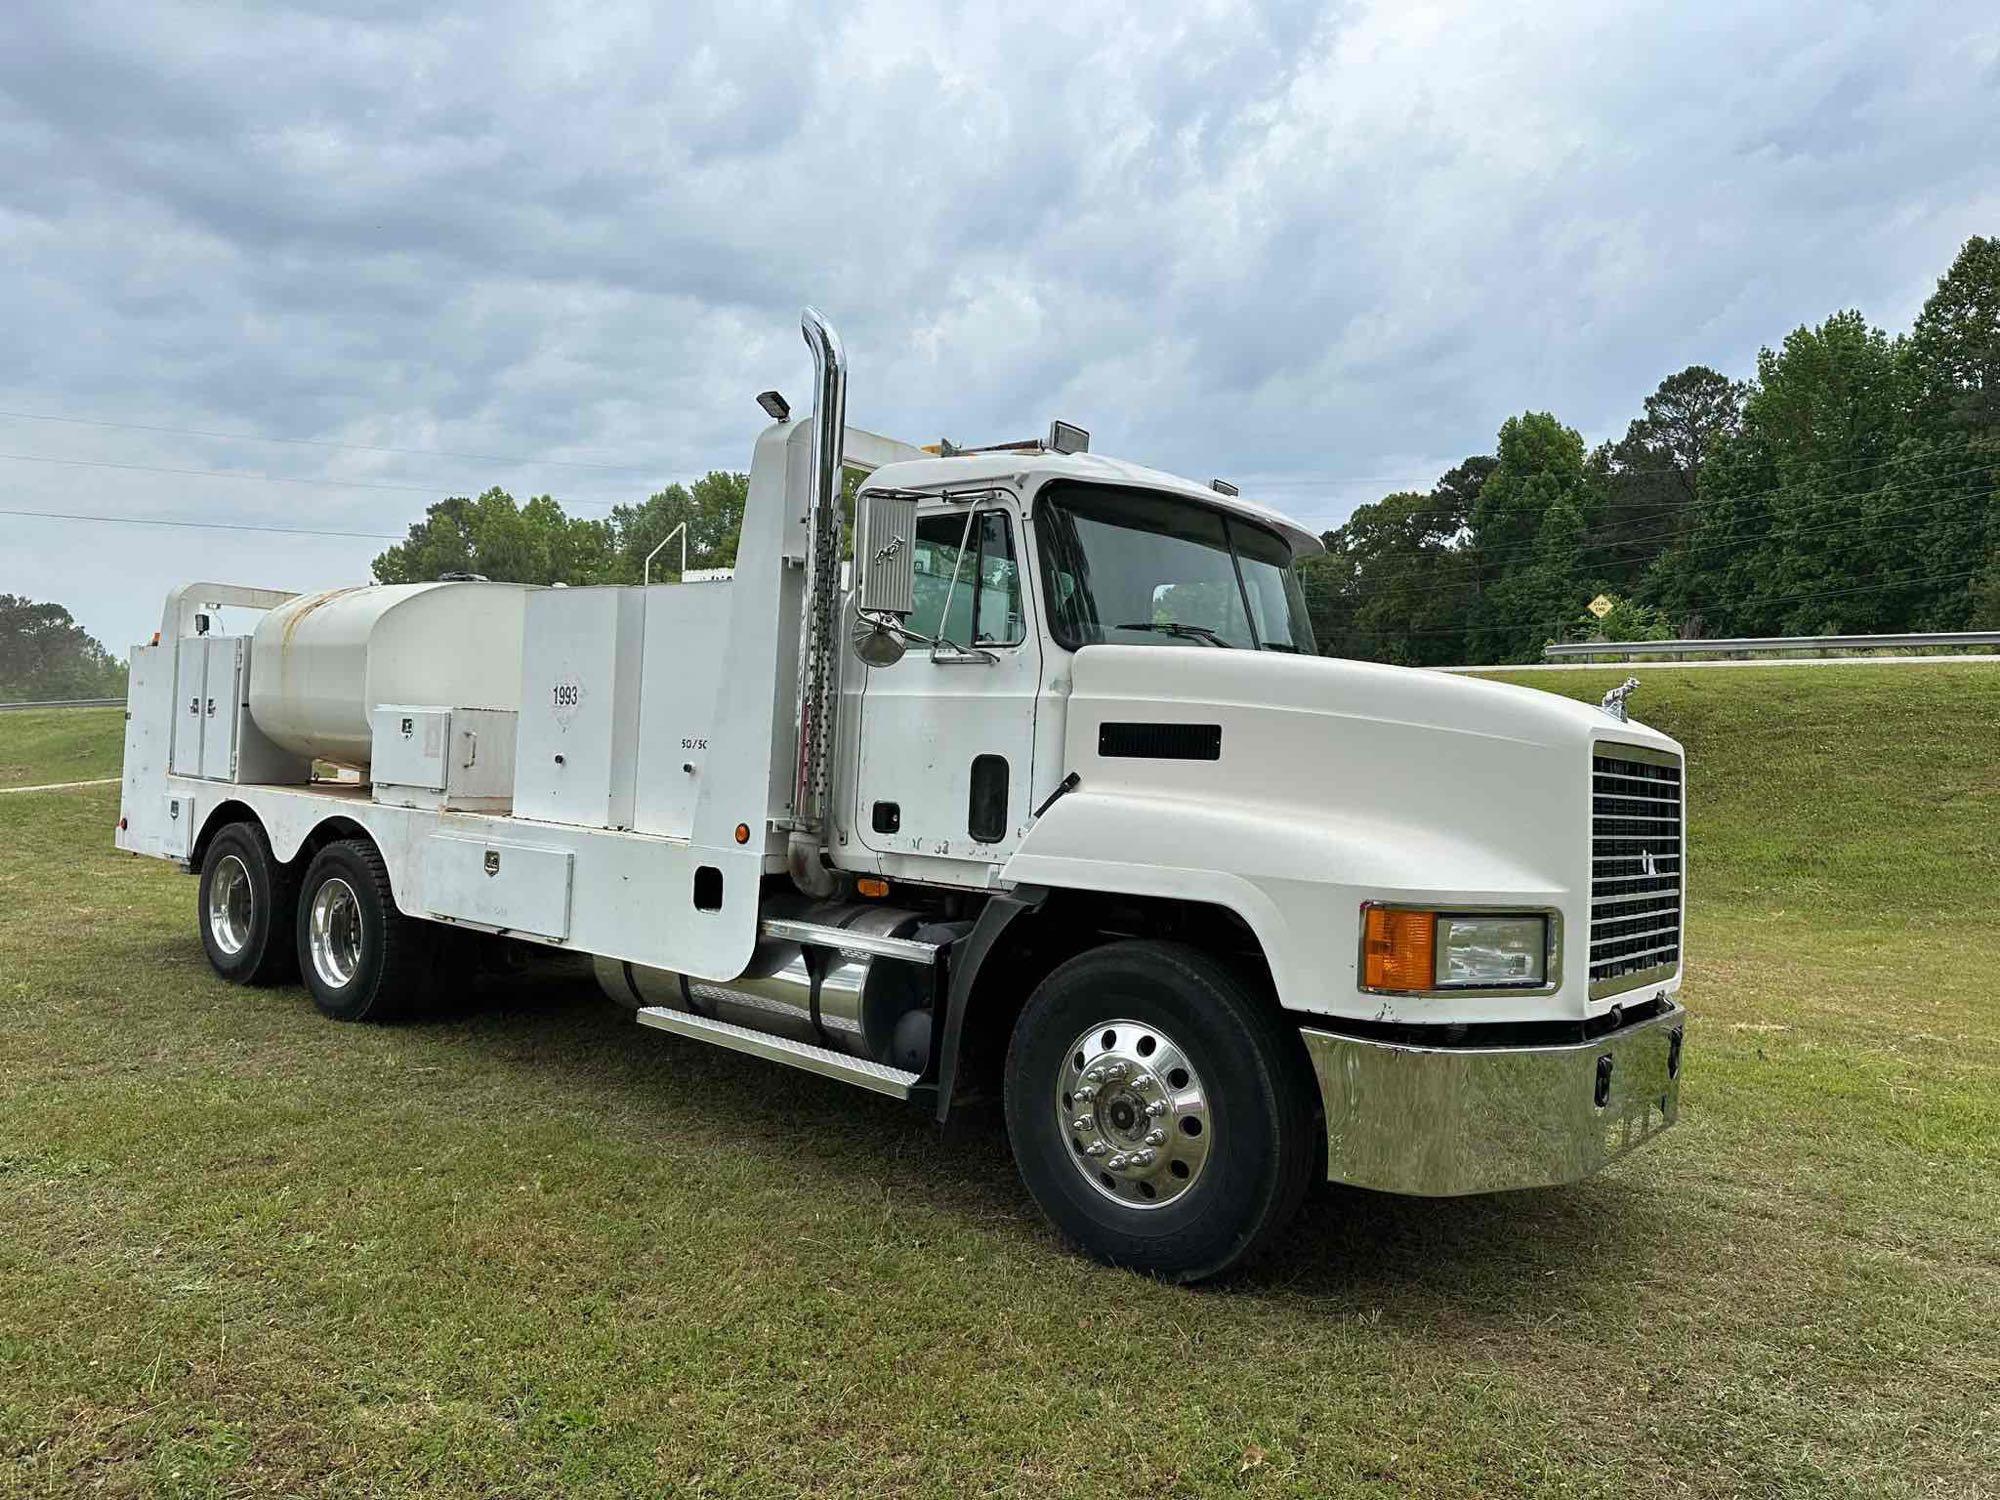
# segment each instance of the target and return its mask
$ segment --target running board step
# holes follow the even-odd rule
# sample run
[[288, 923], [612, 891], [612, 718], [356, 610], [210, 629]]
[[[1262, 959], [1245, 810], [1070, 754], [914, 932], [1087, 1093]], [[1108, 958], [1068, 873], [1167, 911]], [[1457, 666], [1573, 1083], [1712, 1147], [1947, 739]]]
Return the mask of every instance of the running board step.
[[714, 1019], [664, 1007], [646, 1007], [637, 1012], [637, 1020], [642, 1024], [788, 1065], [900, 1099], [909, 1100], [920, 1075], [816, 1045], [796, 1041]]

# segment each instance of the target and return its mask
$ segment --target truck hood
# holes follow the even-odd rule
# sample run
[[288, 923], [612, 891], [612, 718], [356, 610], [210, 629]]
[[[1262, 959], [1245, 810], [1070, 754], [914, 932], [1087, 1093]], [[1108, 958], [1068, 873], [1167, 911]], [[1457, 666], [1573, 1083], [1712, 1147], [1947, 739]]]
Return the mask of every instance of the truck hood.
[[[1090, 646], [1072, 657], [1063, 733], [1065, 770], [1079, 777], [1074, 789], [1031, 820], [1003, 878], [1012, 883], [1089, 888], [1204, 902], [1234, 910], [1256, 934], [1287, 1004], [1297, 1009], [1429, 1022], [1583, 1017], [1594, 1003], [1586, 994], [1593, 849], [1593, 747], [1602, 742], [1680, 753], [1667, 735], [1558, 695], [1444, 674], [1341, 660], [1226, 649]], [[1462, 997], [1405, 1000], [1357, 993], [1358, 911], [1365, 901], [1559, 911], [1576, 946], [1559, 994], [1501, 1001]]]
[[1500, 741], [1547, 749], [1580, 748], [1601, 737], [1677, 750], [1675, 741], [1637, 721], [1621, 722], [1599, 708], [1547, 692], [1458, 675], [1335, 658], [1198, 647], [1091, 645], [1075, 653], [1070, 687], [1072, 699], [1151, 705], [1175, 720], [1192, 721], [1199, 710], [1212, 708], [1226, 722], [1227, 718], [1310, 715], [1353, 724], [1433, 731], [1474, 741]]

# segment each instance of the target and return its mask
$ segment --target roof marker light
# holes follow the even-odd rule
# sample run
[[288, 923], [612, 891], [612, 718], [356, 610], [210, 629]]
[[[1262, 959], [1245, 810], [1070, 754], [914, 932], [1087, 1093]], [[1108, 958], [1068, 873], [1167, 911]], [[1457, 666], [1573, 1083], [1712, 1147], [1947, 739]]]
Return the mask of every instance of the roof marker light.
[[1059, 420], [1052, 421], [1045, 446], [1052, 451], [1064, 454], [1088, 453], [1090, 439], [1088, 431], [1077, 425]]
[[756, 399], [761, 408], [775, 421], [783, 422], [789, 419], [791, 410], [788, 401], [776, 390], [767, 390], [758, 394]]
[[1210, 480], [1210, 488], [1219, 494], [1229, 497], [1236, 497], [1240, 495], [1240, 490], [1238, 486], [1228, 481], [1219, 478]]

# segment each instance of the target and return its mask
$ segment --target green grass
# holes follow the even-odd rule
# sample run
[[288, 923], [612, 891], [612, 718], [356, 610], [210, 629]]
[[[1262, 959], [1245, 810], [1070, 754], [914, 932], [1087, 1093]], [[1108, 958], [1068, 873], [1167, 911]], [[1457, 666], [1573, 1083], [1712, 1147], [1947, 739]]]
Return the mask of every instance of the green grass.
[[119, 776], [122, 755], [123, 709], [38, 709], [9, 711], [0, 715], [0, 788]]
[[[234, 991], [210, 977], [192, 932], [193, 882], [107, 848], [116, 788], [0, 798], [0, 1359], [0, 1493], [642, 1494], [1985, 1495], [2000, 1492], [1999, 1049], [1990, 975], [2000, 971], [1994, 832], [2000, 797], [2000, 672], [1942, 667], [1650, 673], [1634, 707], [1690, 744], [1695, 856], [1691, 1046], [1681, 1128], [1588, 1183], [1564, 1190], [1428, 1203], [1333, 1189], [1313, 1200], [1277, 1258], [1222, 1288], [1183, 1291], [1099, 1268], [1064, 1252], [1025, 1200], [990, 1116], [939, 1133], [918, 1114], [810, 1078], [641, 1032], [582, 989], [493, 988], [444, 1021], [386, 1030], [321, 1022], [299, 991]], [[1620, 673], [1535, 676], [1592, 698]]]

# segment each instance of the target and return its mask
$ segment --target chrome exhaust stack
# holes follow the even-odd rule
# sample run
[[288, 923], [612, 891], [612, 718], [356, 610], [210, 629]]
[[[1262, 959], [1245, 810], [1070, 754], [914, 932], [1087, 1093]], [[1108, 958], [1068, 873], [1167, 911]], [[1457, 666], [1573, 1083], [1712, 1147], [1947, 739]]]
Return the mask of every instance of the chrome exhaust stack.
[[807, 519], [808, 540], [804, 606], [802, 612], [797, 696], [798, 739], [793, 802], [793, 824], [787, 843], [787, 867], [792, 880], [803, 894], [822, 899], [835, 893], [837, 882], [825, 859], [825, 806], [838, 686], [837, 636], [842, 523], [841, 498], [845, 420], [846, 362], [839, 335], [821, 313], [809, 306], [802, 313], [802, 332], [815, 363], [811, 490]]

